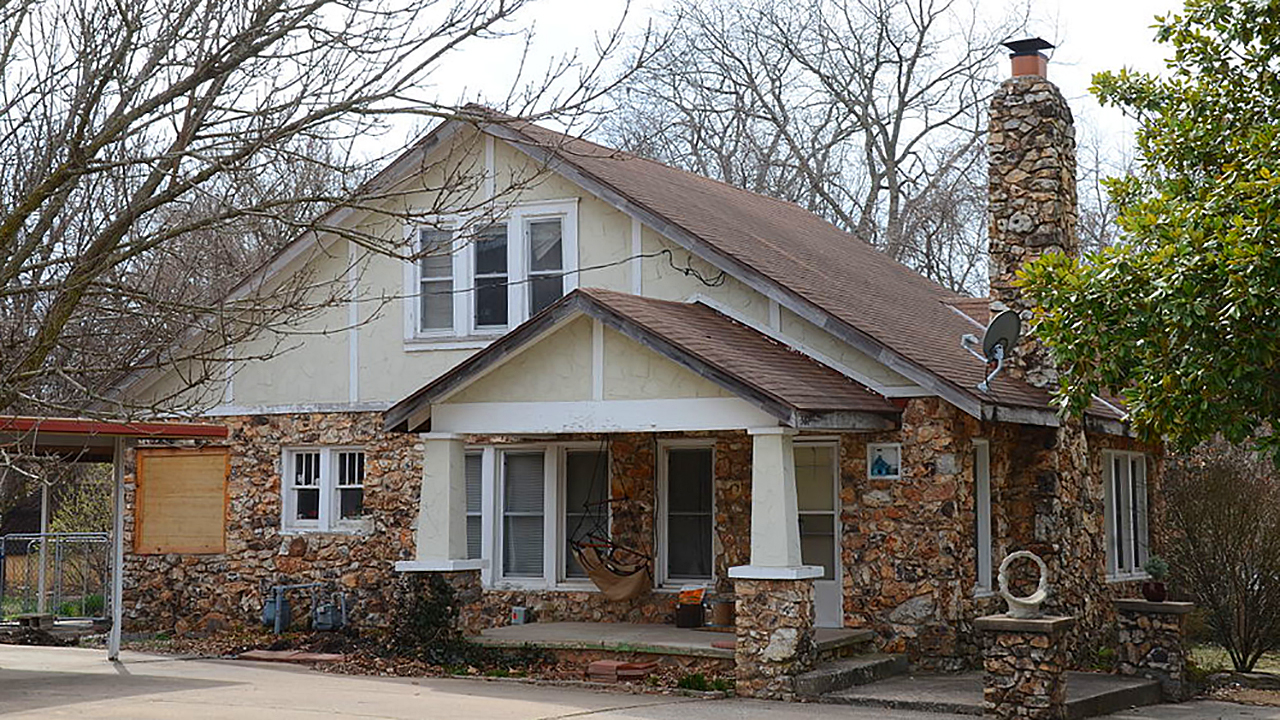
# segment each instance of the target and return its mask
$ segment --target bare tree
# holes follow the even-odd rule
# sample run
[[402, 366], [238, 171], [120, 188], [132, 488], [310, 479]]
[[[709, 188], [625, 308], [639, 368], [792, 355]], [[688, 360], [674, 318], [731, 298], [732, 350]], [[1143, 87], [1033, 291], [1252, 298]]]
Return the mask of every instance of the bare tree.
[[604, 131], [609, 141], [623, 148], [752, 190], [798, 203], [951, 288], [970, 291], [983, 289], [986, 273], [980, 250], [985, 246], [985, 105], [996, 83], [994, 60], [1002, 42], [1019, 32], [1024, 16], [1011, 16], [989, 25], [957, 0], [815, 0], [795, 5], [756, 0], [746, 2], [678, 0], [667, 15], [675, 36], [663, 52], [628, 82]]
[[[287, 334], [350, 292], [345, 278], [322, 278], [299, 273], [277, 284], [236, 284], [246, 270], [295, 237], [340, 237], [368, 252], [413, 259], [400, 234], [365, 231], [340, 222], [344, 211], [381, 213], [406, 220], [430, 216], [462, 197], [475, 201], [478, 173], [461, 158], [450, 160], [438, 187], [379, 187], [367, 182], [369, 162], [352, 153], [353, 143], [378, 132], [395, 116], [414, 115], [429, 120], [477, 116], [428, 95], [430, 75], [458, 48], [520, 31], [513, 23], [530, 0], [140, 0], [18, 0], [0, 4], [0, 283], [0, 409], [82, 411], [122, 372], [189, 361], [186, 385], [199, 384], [221, 368], [246, 338]], [[557, 59], [532, 83], [519, 82], [495, 104], [521, 119], [571, 116], [594, 104], [611, 86], [598, 78], [620, 34], [601, 40], [598, 57]], [[438, 189], [438, 207], [412, 207], [406, 196]]]

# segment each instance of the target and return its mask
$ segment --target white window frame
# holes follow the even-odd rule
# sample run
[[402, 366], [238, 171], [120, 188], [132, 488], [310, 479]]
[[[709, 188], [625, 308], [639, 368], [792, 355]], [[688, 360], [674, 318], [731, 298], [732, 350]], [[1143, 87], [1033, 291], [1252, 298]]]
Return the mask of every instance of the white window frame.
[[[1107, 576], [1112, 581], [1140, 580], [1149, 577], [1142, 567], [1149, 556], [1149, 508], [1147, 488], [1147, 459], [1144, 453], [1106, 449], [1102, 452], [1103, 470], [1102, 475], [1105, 491], [1105, 512]], [[1116, 472], [1117, 462], [1120, 468], [1119, 489], [1117, 485]]]
[[[833, 509], [829, 511], [813, 511], [797, 510], [798, 515], [832, 515], [834, 520], [833, 527], [835, 548], [834, 567], [834, 579], [825, 581], [842, 583], [843, 557], [843, 541], [842, 504], [840, 496], [840, 445], [838, 440], [798, 438], [794, 443], [795, 448], [806, 447], [813, 448], [824, 447], [832, 450], [832, 466], [833, 476], [831, 480]], [[823, 581], [821, 577], [817, 581]]]
[[[484, 344], [529, 319], [531, 299], [528, 224], [533, 221], [557, 218], [561, 219], [562, 294], [567, 295], [579, 286], [578, 218], [578, 198], [523, 202], [513, 206], [504, 214], [488, 217], [478, 213], [469, 215], [437, 215], [405, 228], [406, 240], [417, 253], [421, 248], [421, 229], [452, 230], [453, 308], [453, 328], [424, 331], [420, 325], [422, 276], [420, 263], [416, 261], [405, 263], [405, 340], [410, 349], [415, 342], [432, 346], [443, 342]], [[475, 310], [475, 244], [457, 230], [474, 231], [486, 226], [505, 222], [507, 231], [508, 325], [477, 328]]]
[[[557, 528], [557, 536], [554, 540], [557, 556], [557, 569], [554, 577], [556, 586], [577, 589], [587, 588], [596, 589], [588, 577], [573, 578], [567, 577], [567, 561], [565, 545], [569, 535], [567, 512], [567, 457], [569, 452], [574, 451], [580, 452], [584, 451], [601, 452], [601, 443], [595, 443], [576, 443], [562, 444], [557, 447], [558, 456], [557, 493], [558, 504], [556, 508]], [[606, 515], [607, 536], [612, 538], [612, 503], [605, 505]], [[611, 449], [607, 445], [603, 450], [605, 455], [606, 473], [611, 475]], [[611, 495], [611, 476], [605, 478], [606, 486], [606, 496]]]
[[[348, 519], [339, 519], [340, 503], [337, 480], [337, 454], [347, 452], [359, 452], [365, 455], [365, 475], [360, 485], [362, 491], [366, 489], [369, 470], [369, 457], [362, 446], [291, 446], [283, 450], [281, 462], [280, 486], [281, 494], [281, 529], [283, 534], [314, 533], [350, 533], [368, 531], [368, 513], [360, 518]], [[314, 520], [295, 520], [296, 499], [292, 483], [297, 455], [304, 453], [319, 453], [320, 466], [318, 519]]]
[[974, 592], [977, 597], [992, 596], [994, 589], [991, 480], [990, 463], [990, 443], [985, 439], [973, 439], [974, 461], [973, 467], [975, 512], [976, 576]]
[[[654, 569], [656, 573], [655, 583], [660, 588], [674, 588], [689, 584], [704, 583], [712, 587], [717, 582], [715, 556], [716, 552], [716, 529], [715, 520], [717, 513], [715, 468], [716, 464], [716, 449], [714, 440], [667, 440], [658, 442], [658, 464], [656, 496], [656, 533]], [[712, 485], [712, 505], [711, 509], [712, 523], [710, 540], [712, 553], [711, 576], [707, 578], [671, 578], [668, 569], [668, 490], [669, 486], [668, 469], [668, 452], [673, 449], [706, 449], [711, 451]]]
[[[565, 542], [568, 530], [565, 514], [567, 453], [571, 451], [601, 451], [600, 442], [582, 441], [563, 443], [527, 443], [479, 448], [469, 448], [468, 452], [482, 451], [482, 557], [490, 561], [481, 575], [485, 587], [497, 589], [595, 591], [595, 585], [587, 578], [567, 578]], [[542, 452], [544, 457], [543, 532], [543, 572], [540, 577], [506, 576], [504, 572], [503, 544], [504, 490], [504, 454], [509, 453], [526, 453]], [[611, 449], [605, 447], [607, 467], [611, 467]], [[612, 532], [612, 506], [608, 508], [608, 526]]]

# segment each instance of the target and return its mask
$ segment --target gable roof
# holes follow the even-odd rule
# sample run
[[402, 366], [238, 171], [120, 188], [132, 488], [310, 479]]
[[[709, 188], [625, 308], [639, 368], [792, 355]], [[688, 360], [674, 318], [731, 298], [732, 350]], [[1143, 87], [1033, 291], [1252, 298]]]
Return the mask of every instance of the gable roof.
[[[645, 222], [658, 231], [892, 369], [976, 416], [1051, 424], [1057, 423], [1049, 392], [1006, 374], [998, 375], [985, 395], [975, 388], [986, 376], [986, 368], [961, 347], [960, 337], [975, 330], [974, 308], [986, 299], [965, 297], [928, 279], [852, 235], [799, 206], [528, 123], [490, 113], [495, 120], [483, 130], [505, 140]], [[1119, 421], [1124, 415], [1106, 403], [1095, 402], [1088, 411], [1097, 419]], [[1001, 407], [1015, 407], [1022, 412], [1001, 416]], [[470, 108], [483, 118], [487, 110]]]
[[418, 432], [430, 415], [430, 405], [474, 382], [501, 361], [537, 342], [551, 329], [579, 315], [588, 316], [715, 383], [793, 427], [850, 428], [890, 428], [901, 408], [834, 370], [703, 304], [652, 299], [613, 291], [589, 288], [575, 291], [388, 410], [385, 415], [385, 429]]

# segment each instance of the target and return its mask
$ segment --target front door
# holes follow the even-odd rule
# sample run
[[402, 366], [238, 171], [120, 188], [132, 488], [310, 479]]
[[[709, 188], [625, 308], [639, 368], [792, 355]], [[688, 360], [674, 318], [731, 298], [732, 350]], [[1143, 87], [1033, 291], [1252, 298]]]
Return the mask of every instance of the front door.
[[794, 449], [802, 560], [805, 565], [820, 566], [825, 570], [823, 576], [815, 581], [815, 619], [817, 627], [841, 627], [843, 623], [842, 597], [839, 555], [840, 543], [840, 527], [838, 493], [837, 448], [835, 444], [798, 444]]

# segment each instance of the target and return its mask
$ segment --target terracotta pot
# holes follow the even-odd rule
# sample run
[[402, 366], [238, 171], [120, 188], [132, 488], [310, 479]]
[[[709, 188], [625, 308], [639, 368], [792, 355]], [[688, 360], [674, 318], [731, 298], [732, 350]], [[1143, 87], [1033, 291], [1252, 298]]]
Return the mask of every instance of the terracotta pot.
[[1153, 602], [1164, 602], [1167, 597], [1167, 590], [1164, 582], [1158, 581], [1144, 581], [1141, 585], [1142, 596], [1148, 601]]

